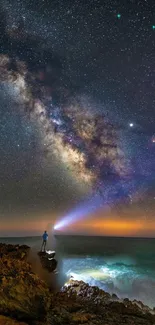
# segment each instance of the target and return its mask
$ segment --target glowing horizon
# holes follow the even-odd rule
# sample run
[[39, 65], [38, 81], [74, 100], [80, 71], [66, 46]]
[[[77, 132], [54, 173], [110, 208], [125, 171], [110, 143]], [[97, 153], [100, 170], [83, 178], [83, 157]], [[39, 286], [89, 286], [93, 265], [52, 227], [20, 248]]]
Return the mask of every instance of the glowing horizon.
[[[137, 210], [119, 214], [114, 211], [106, 210], [104, 209], [97, 213], [95, 211], [86, 218], [81, 217], [76, 219], [76, 222], [68, 224], [57, 231], [54, 233], [60, 235], [66, 234], [87, 235], [111, 236], [136, 237], [154, 237], [155, 231], [155, 224], [154, 217], [148, 215], [148, 218], [146, 219], [141, 212]], [[43, 231], [46, 230], [52, 233], [53, 229], [54, 223], [53, 219], [58, 221], [56, 213], [52, 215], [42, 216], [42, 219], [31, 220], [20, 223], [16, 218], [13, 223], [6, 223], [5, 221], [1, 222], [0, 237], [12, 236], [29, 236], [42, 235]], [[61, 215], [61, 213], [58, 214]]]
[[[113, 218], [109, 219], [105, 218], [104, 220], [96, 219], [98, 220], [90, 220], [86, 222], [78, 222], [65, 228], [55, 232], [56, 235], [70, 234], [83, 235], [107, 236], [126, 237], [154, 237], [155, 231], [155, 221], [150, 222], [146, 221], [136, 220], [133, 221], [129, 220], [117, 220]], [[32, 223], [34, 224], [28, 223], [26, 228], [21, 225], [18, 229], [16, 223], [12, 229], [12, 227], [8, 228], [7, 226], [1, 228], [0, 236], [2, 237], [3, 234], [10, 237], [14, 235], [22, 236], [25, 235], [35, 236], [36, 235], [42, 235], [43, 230], [48, 227], [43, 227], [48, 224], [46, 222], [42, 223]]]

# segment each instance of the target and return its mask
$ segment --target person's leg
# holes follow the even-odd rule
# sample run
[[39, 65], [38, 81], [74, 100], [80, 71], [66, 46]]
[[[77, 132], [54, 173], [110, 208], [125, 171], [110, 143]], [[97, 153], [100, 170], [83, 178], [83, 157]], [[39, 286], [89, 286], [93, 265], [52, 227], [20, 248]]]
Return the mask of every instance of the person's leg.
[[43, 249], [45, 253], [46, 241], [44, 240], [43, 247], [45, 249]]
[[44, 243], [44, 252], [46, 249], [46, 240]]
[[41, 248], [41, 252], [43, 250], [43, 246], [44, 242], [42, 242]]

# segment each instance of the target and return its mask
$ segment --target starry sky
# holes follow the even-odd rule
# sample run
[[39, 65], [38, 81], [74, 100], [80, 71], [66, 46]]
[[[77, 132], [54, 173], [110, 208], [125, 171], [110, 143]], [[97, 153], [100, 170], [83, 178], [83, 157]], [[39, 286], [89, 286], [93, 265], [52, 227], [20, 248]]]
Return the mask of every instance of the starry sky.
[[98, 194], [105, 200], [112, 202], [108, 211], [103, 208], [70, 229], [80, 232], [87, 228], [89, 233], [152, 236], [155, 229], [155, 124], [155, 67], [154, 63], [155, 39], [155, 5], [153, 1], [129, 1], [123, 5], [122, 1], [111, 1], [105, 2], [97, 0], [83, 1], [52, 1], [44, 0], [24, 1], [2, 0], [0, 6], [0, 192], [1, 202], [0, 207], [1, 229], [0, 235], [38, 234], [55, 222], [58, 218], [83, 200]]

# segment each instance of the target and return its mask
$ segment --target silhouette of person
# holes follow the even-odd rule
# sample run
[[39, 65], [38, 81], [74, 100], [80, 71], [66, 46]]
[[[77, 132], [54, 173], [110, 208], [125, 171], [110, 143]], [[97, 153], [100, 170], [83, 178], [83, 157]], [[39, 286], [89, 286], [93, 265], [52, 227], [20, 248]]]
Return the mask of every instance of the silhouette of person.
[[48, 239], [48, 235], [47, 231], [45, 231], [42, 236], [43, 242], [42, 243], [41, 252], [43, 250], [45, 253], [47, 241]]

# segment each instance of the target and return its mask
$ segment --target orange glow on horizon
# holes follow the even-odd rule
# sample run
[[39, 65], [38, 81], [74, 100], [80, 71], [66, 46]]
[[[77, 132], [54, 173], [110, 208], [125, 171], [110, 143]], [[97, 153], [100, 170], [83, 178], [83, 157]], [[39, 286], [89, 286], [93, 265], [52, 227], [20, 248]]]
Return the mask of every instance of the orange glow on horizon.
[[142, 222], [138, 221], [126, 221], [110, 220], [106, 220], [104, 221], [94, 222], [93, 229], [98, 232], [111, 233], [112, 233], [115, 235], [120, 235], [124, 234], [128, 235], [132, 234], [133, 235], [138, 232], [144, 229], [144, 225]]
[[[59, 233], [63, 235], [64, 234], [73, 234], [71, 233], [89, 235], [112, 236], [143, 237], [148, 236], [154, 237], [155, 231], [155, 220], [148, 220], [136, 217], [138, 218], [133, 219], [133, 216], [129, 218], [125, 218], [116, 216], [107, 216], [100, 215], [96, 216], [92, 216], [89, 218], [70, 225], [61, 229]], [[22, 236], [26, 234], [26, 236], [30, 235], [33, 236], [41, 234], [44, 230], [51, 231], [55, 222], [51, 221], [53, 217], [56, 221], [56, 215], [51, 216], [51, 219], [48, 214], [48, 216], [40, 218], [37, 220], [27, 221], [25, 220], [19, 223], [19, 221], [15, 220], [11, 223], [1, 222], [1, 234], [5, 233], [9, 236], [17, 233]]]
[[21, 232], [21, 236], [26, 233], [27, 237], [30, 233], [31, 237], [34, 233], [34, 237], [37, 234], [42, 234], [42, 232], [46, 230], [49, 231], [50, 231], [50, 227], [52, 230], [52, 227], [54, 224], [55, 223], [50, 221], [52, 220], [48, 220], [44, 218], [41, 219], [43, 220], [25, 221], [20, 222], [18, 221], [14, 221], [13, 223], [9, 223], [9, 224], [5, 222], [1, 223], [1, 229], [2, 234], [3, 232], [10, 235], [18, 233], [19, 236]]
[[69, 230], [69, 233], [74, 232], [85, 232], [93, 235], [118, 236], [153, 236], [151, 235], [155, 233], [155, 221], [151, 222], [143, 220], [130, 220], [114, 219], [110, 218], [110, 220], [108, 219], [98, 219], [88, 220], [82, 223], [76, 223], [76, 225], [70, 225], [66, 231]]

